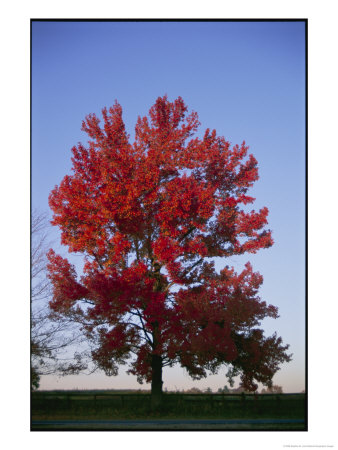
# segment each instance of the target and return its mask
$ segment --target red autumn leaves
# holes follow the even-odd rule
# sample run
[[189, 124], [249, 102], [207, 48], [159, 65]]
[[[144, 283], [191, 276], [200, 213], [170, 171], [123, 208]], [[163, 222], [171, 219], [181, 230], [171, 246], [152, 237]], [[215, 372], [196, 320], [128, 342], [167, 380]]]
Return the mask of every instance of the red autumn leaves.
[[[256, 328], [264, 317], [277, 317], [277, 310], [261, 301], [257, 294], [262, 278], [253, 272], [249, 264], [239, 276], [227, 268], [218, 275], [209, 259], [215, 256], [224, 257], [258, 250], [272, 245], [271, 232], [266, 229], [268, 210], [245, 212], [240, 207], [254, 201], [246, 192], [258, 178], [257, 162], [245, 145], [231, 147], [225, 139], [206, 129], [203, 138], [193, 137], [199, 126], [197, 113], [186, 114], [188, 110], [181, 97], [171, 103], [166, 96], [158, 99], [147, 117], [139, 118], [135, 130], [135, 141], [131, 145], [123, 123], [121, 106], [116, 103], [112, 108], [103, 110], [103, 127], [95, 114], [87, 116], [81, 127], [91, 138], [86, 149], [81, 143], [72, 149], [73, 173], [63, 179], [50, 195], [50, 206], [54, 213], [53, 224], [60, 227], [64, 244], [72, 251], [83, 254], [86, 261], [83, 277], [77, 281], [75, 271], [66, 260], [49, 252], [49, 272], [54, 288], [54, 296], [50, 306], [58, 313], [71, 315], [82, 324], [96, 344], [92, 357], [107, 373], [116, 374], [116, 363], [124, 363], [134, 354], [130, 371], [148, 382], [152, 376], [150, 366], [151, 354], [161, 355], [164, 365], [181, 364], [195, 377], [206, 376], [205, 368], [214, 371], [222, 364], [229, 363], [241, 374], [243, 383], [253, 388], [253, 380], [269, 381], [279, 366], [274, 363], [289, 360], [280, 341], [266, 339]], [[253, 366], [248, 367], [244, 357], [245, 351], [250, 353]], [[273, 349], [275, 356], [263, 357], [262, 352], [266, 346], [265, 355]]]

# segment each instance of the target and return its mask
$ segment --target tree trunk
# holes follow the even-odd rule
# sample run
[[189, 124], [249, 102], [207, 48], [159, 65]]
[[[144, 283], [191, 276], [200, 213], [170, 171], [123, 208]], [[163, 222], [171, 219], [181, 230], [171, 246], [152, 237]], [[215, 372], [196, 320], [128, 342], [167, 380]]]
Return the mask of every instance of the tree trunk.
[[152, 355], [152, 370], [151, 393], [151, 409], [156, 410], [161, 405], [162, 397], [162, 360], [161, 356], [157, 355]]

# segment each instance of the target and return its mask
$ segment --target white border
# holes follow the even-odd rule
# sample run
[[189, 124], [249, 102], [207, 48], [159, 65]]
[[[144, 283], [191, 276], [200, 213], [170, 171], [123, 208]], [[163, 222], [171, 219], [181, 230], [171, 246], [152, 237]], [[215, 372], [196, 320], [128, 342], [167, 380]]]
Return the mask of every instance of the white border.
[[[336, 351], [334, 328], [335, 330], [337, 293], [335, 286], [337, 263], [332, 260], [336, 252], [335, 235], [337, 224], [335, 211], [337, 203], [334, 194], [337, 190], [337, 140], [334, 135], [337, 125], [337, 26], [332, 1], [324, 0], [319, 2], [287, 0], [283, 2], [255, 1], [220, 2], [216, 1], [173, 1], [164, 7], [158, 0], [121, 2], [97, 0], [45, 2], [33, 0], [29, 2], [22, 0], [1, 7], [1, 105], [2, 144], [1, 213], [2, 258], [5, 290], [2, 294], [2, 349], [4, 399], [2, 405], [4, 414], [3, 441], [10, 441], [13, 448], [19, 447], [19, 439], [38, 450], [46, 447], [53, 449], [64, 443], [69, 447], [75, 445], [85, 449], [100, 445], [103, 441], [115, 446], [123, 443], [123, 447], [140, 449], [152, 447], [152, 443], [165, 448], [176, 444], [181, 447], [188, 445], [197, 449], [217, 444], [219, 448], [247, 448], [268, 449], [281, 448], [286, 445], [301, 446], [336, 445], [336, 424], [334, 420], [336, 383], [336, 372], [333, 365]], [[169, 433], [159, 436], [153, 433], [85, 433], [29, 433], [29, 386], [25, 371], [29, 363], [29, 328], [27, 323], [29, 279], [29, 178], [30, 98], [29, 83], [30, 61], [30, 18], [309, 18], [309, 240], [309, 385], [310, 391], [309, 414], [309, 432], [217, 433]]]

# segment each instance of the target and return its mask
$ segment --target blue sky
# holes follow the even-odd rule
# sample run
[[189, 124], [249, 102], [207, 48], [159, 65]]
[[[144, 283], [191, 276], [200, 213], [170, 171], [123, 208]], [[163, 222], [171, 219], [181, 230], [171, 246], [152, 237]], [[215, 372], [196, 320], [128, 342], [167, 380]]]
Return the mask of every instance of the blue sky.
[[[32, 205], [47, 212], [49, 191], [71, 170], [71, 147], [80, 141], [86, 143], [87, 137], [81, 130], [81, 120], [89, 113], [100, 113], [102, 107], [112, 105], [115, 99], [122, 105], [127, 129], [131, 136], [138, 115], [145, 115], [158, 96], [166, 93], [171, 101], [181, 95], [190, 109], [198, 112], [201, 124], [200, 131], [211, 127], [234, 144], [246, 141], [259, 164], [260, 179], [249, 194], [256, 197], [255, 210], [266, 205], [269, 209], [269, 227], [273, 230], [274, 246], [255, 255], [248, 255], [218, 262], [219, 267], [225, 264], [234, 265], [239, 271], [249, 259], [254, 268], [264, 275], [264, 284], [260, 292], [263, 299], [279, 307], [281, 317], [276, 320], [266, 320], [263, 325], [268, 335], [277, 330], [294, 355], [292, 362], [283, 366], [275, 377], [275, 383], [283, 386], [286, 393], [299, 391], [305, 388], [305, 27], [303, 22], [34, 22], [32, 37]], [[40, 385], [45, 388], [66, 387], [138, 387], [135, 378], [124, 375], [123, 369], [117, 379], [102, 376], [53, 378], [47, 376]], [[181, 389], [194, 386], [217, 388], [226, 384], [225, 372], [194, 383], [181, 369], [175, 368], [164, 372], [164, 387]]]

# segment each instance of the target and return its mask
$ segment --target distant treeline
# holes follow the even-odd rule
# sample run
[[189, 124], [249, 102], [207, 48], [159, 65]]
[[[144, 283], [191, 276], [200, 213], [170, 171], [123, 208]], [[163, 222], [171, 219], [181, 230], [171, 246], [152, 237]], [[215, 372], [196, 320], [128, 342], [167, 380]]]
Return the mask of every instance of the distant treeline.
[[[123, 394], [150, 394], [152, 390], [142, 389], [81, 389], [76, 388], [72, 389], [45, 390], [39, 389], [38, 392], [65, 393], [82, 392], [88, 394], [108, 393]], [[211, 394], [221, 394], [225, 393], [234, 394], [254, 394], [251, 392], [247, 391], [240, 387], [231, 389], [226, 386], [222, 387], [224, 388], [219, 388], [216, 392], [209, 387], [203, 390], [196, 387], [194, 387], [184, 390], [177, 389], [172, 390], [164, 389], [164, 393], [198, 394], [204, 394], [202, 393]], [[264, 388], [259, 392], [258, 390], [254, 392], [256, 394], [265, 394], [274, 393], [276, 394], [283, 393], [283, 387], [275, 385], [270, 388]], [[304, 394], [306, 392], [304, 390], [298, 393]]]

